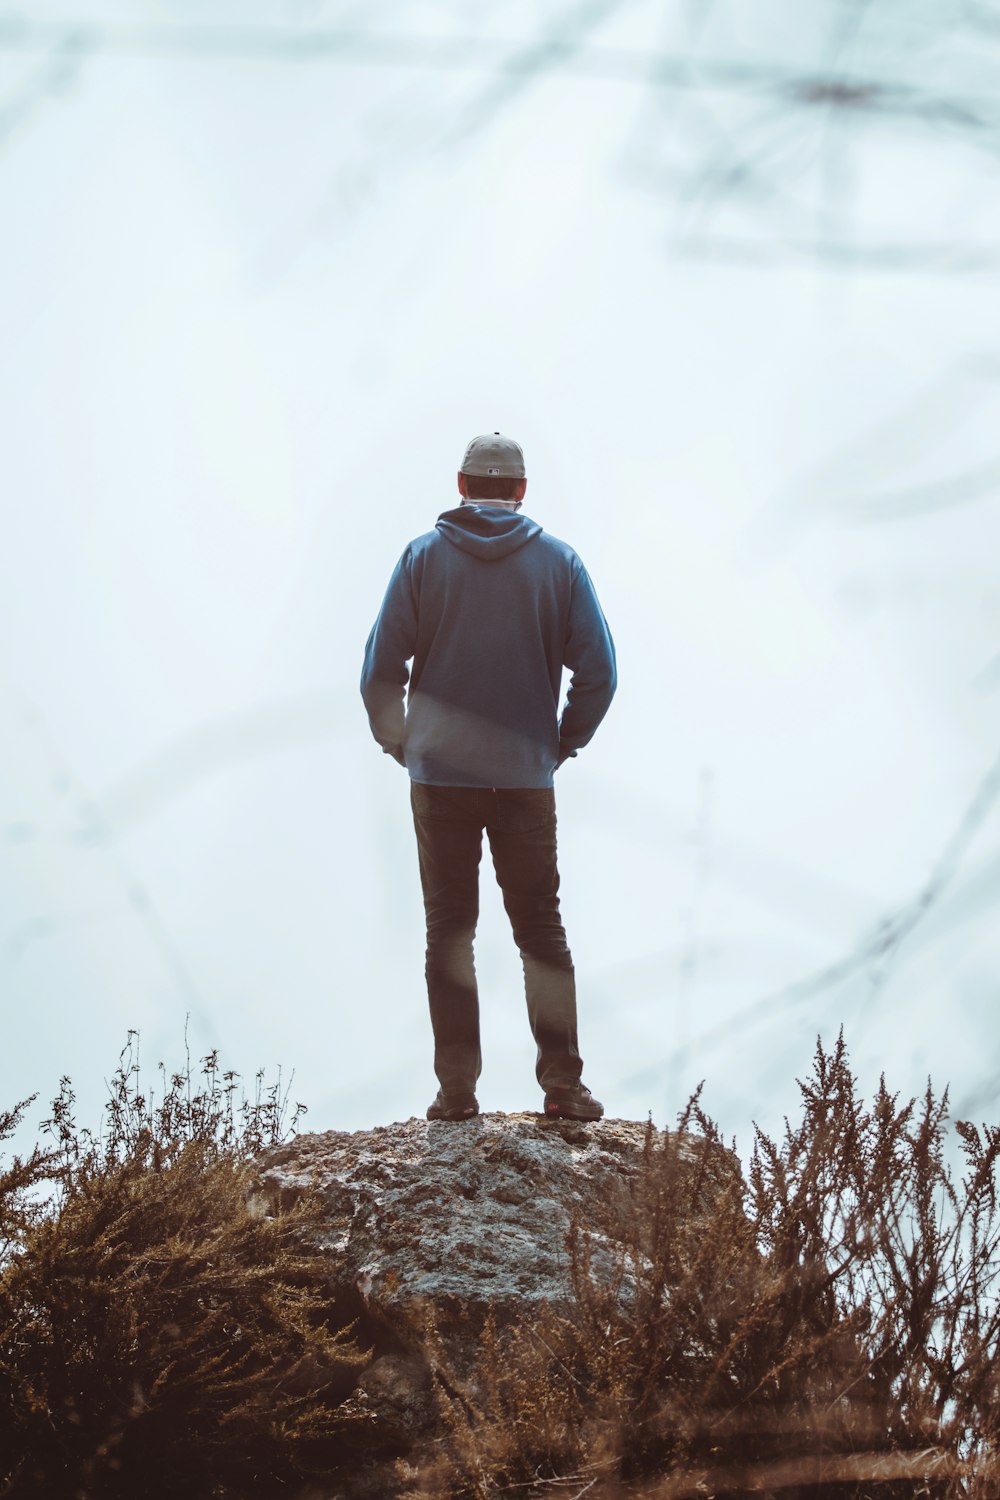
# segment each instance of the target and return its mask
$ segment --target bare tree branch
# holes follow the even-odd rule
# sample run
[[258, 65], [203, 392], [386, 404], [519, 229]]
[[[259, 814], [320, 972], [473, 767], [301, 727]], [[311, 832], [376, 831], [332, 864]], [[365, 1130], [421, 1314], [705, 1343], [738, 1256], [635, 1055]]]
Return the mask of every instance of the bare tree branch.
[[890, 271], [895, 274], [994, 274], [1000, 267], [1000, 244], [968, 245], [958, 241], [858, 243], [836, 242], [821, 238], [783, 237], [775, 244], [771, 238], [713, 234], [711, 238], [672, 242], [666, 249], [673, 258], [746, 266], [758, 269], [781, 270], [810, 261], [822, 261], [829, 269], [854, 271], [860, 269]]
[[0, 18], [0, 51], [49, 52], [72, 36], [74, 46], [108, 55], [151, 58], [189, 57], [220, 61], [263, 60], [303, 64], [329, 62], [511, 74], [530, 78], [547, 69], [615, 82], [634, 81], [690, 91], [721, 90], [757, 93], [768, 92], [806, 106], [834, 104], [842, 110], [859, 114], [882, 113], [929, 122], [953, 120], [975, 128], [1000, 129], [1000, 105], [994, 96], [939, 94], [912, 84], [863, 75], [836, 75], [744, 60], [732, 61], [622, 47], [582, 45], [582, 38], [622, 5], [625, 0], [586, 0], [560, 24], [571, 29], [568, 37], [555, 28], [530, 44], [485, 45], [479, 36], [434, 38], [327, 28], [199, 24], [101, 23], [84, 20], [65, 23], [28, 21], [22, 18]]
[[1000, 492], [1000, 460], [993, 460], [956, 475], [930, 483], [903, 488], [883, 494], [835, 503], [834, 508], [862, 522], [873, 523], [901, 520], [935, 513], [984, 499]]
[[[798, 258], [818, 260], [834, 271], [874, 268], [896, 271], [994, 271], [1000, 263], [1000, 247], [991, 244], [880, 242], [868, 232], [857, 243], [843, 234], [844, 182], [849, 160], [842, 125], [877, 120], [956, 136], [959, 141], [994, 158], [1000, 154], [1000, 104], [995, 93], [982, 94], [982, 67], [975, 72], [980, 92], [920, 85], [875, 72], [841, 66], [841, 52], [858, 37], [865, 0], [853, 6], [834, 52], [816, 69], [743, 59], [729, 60], [667, 50], [596, 45], [587, 39], [627, 2], [623, 0], [577, 0], [576, 7], [527, 43], [484, 43], [480, 36], [409, 36], [341, 27], [110, 22], [58, 23], [11, 17], [0, 20], [0, 50], [50, 53], [61, 47], [77, 53], [156, 59], [186, 58], [228, 63], [241, 60], [481, 72], [493, 79], [436, 144], [451, 145], [482, 129], [539, 77], [556, 72], [589, 80], [640, 83], [655, 92], [676, 92], [701, 101], [713, 93], [744, 95], [770, 103], [782, 128], [766, 149], [773, 153], [802, 142], [802, 119], [816, 121], [815, 151], [823, 169], [820, 203], [798, 204], [790, 198], [783, 175], [747, 158], [743, 143], [723, 162], [701, 169], [699, 195], [750, 191], [797, 214], [801, 225], [794, 235], [779, 235], [780, 249], [773, 249], [774, 226], [768, 226], [762, 241], [714, 235], [686, 237], [673, 254], [759, 266], [787, 263]], [[805, 220], [820, 212], [817, 233], [802, 234]]]
[[[101, 808], [90, 798], [64, 754], [57, 746], [41, 712], [22, 695], [24, 721], [33, 728], [39, 741], [40, 754], [54, 769], [54, 777], [65, 790], [76, 788], [79, 806], [93, 832], [93, 841], [99, 844], [110, 861], [139, 923], [158, 951], [159, 956], [190, 1009], [195, 1012], [206, 1036], [214, 1042], [217, 1030], [209, 1006], [149, 891], [135, 874]], [[78, 909], [67, 912], [39, 914], [16, 926], [9, 932], [0, 947], [15, 962], [30, 941], [45, 938], [67, 923], [89, 915], [85, 910]]]
[[484, 128], [519, 95], [542, 75], [567, 66], [582, 54], [586, 39], [604, 22], [623, 7], [627, 0], [580, 0], [573, 10], [547, 26], [541, 35], [505, 58], [501, 77], [480, 94], [464, 111], [443, 143], [450, 145]]
[[[761, 997], [701, 1035], [681, 1051], [681, 1061], [696, 1050], [720, 1041], [729, 1040], [761, 1021], [788, 1014], [833, 987], [874, 967], [873, 994], [885, 985], [890, 968], [907, 939], [952, 883], [974, 838], [1000, 798], [1000, 756], [980, 784], [961, 821], [947, 841], [922, 889], [893, 915], [885, 918], [847, 955], [770, 994]], [[662, 1059], [623, 1081], [625, 1087], [663, 1071], [668, 1061]]]
[[35, 116], [38, 111], [54, 97], [67, 91], [77, 80], [91, 52], [87, 39], [74, 29], [57, 39], [41, 64], [22, 85], [0, 104], [0, 147], [10, 139]]

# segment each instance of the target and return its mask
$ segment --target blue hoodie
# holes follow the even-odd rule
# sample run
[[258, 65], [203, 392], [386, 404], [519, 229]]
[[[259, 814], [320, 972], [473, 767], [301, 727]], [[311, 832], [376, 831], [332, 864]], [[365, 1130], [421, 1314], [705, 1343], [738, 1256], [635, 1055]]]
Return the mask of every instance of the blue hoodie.
[[[413, 781], [436, 785], [487, 787], [551, 787], [555, 768], [589, 742], [607, 710], [617, 686], [614, 645], [589, 576], [575, 551], [528, 517], [497, 505], [473, 502], [442, 513], [434, 528], [409, 544], [396, 565], [366, 647], [360, 687], [375, 740], [406, 767]], [[562, 666], [573, 673], [563, 714], [558, 716]]]

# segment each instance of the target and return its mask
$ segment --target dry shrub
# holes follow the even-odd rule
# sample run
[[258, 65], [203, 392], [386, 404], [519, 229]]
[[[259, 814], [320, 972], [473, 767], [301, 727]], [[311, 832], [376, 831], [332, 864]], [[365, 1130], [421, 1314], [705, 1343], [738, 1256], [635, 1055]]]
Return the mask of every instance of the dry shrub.
[[[346, 1399], [366, 1358], [332, 1316], [320, 1264], [304, 1233], [319, 1217], [318, 1205], [308, 1199], [270, 1218], [248, 1208], [249, 1158], [263, 1136], [282, 1130], [279, 1095], [240, 1122], [213, 1056], [205, 1060], [203, 1087], [193, 1090], [190, 1070], [176, 1075], [157, 1110], [141, 1095], [132, 1036], [112, 1088], [109, 1131], [101, 1140], [74, 1127], [71, 1089], [65, 1079], [49, 1125], [58, 1145], [10, 1167], [0, 1178], [0, 1229], [7, 1252], [0, 1270], [0, 1494], [12, 1497], [145, 1497], [285, 1494], [290, 1477], [316, 1469], [329, 1470], [365, 1444], [370, 1421]], [[0, 1121], [9, 1135], [25, 1105]], [[46, 1201], [31, 1192], [46, 1182], [53, 1191]]]
[[522, 1325], [503, 1326], [489, 1313], [480, 1335], [475, 1368], [459, 1370], [447, 1338], [441, 1335], [434, 1307], [427, 1306], [409, 1320], [409, 1334], [429, 1362], [440, 1425], [433, 1446], [398, 1464], [408, 1500], [449, 1500], [453, 1497], [487, 1497], [574, 1475], [581, 1451], [586, 1412], [575, 1376], [561, 1362], [552, 1339], [556, 1321], [547, 1306], [541, 1304], [536, 1315]]
[[[882, 1082], [870, 1109], [861, 1104], [841, 1036], [830, 1054], [818, 1042], [811, 1077], [800, 1085], [803, 1117], [777, 1143], [758, 1131], [746, 1183], [695, 1094], [670, 1134], [648, 1130], [643, 1170], [628, 1209], [610, 1207], [606, 1223], [572, 1226], [569, 1242], [575, 1289], [574, 1307], [490, 1336], [475, 1372], [464, 1378], [439, 1351], [436, 1374], [448, 1431], [436, 1454], [427, 1455], [412, 1495], [432, 1500], [564, 1492], [600, 1498], [624, 1493], [661, 1500], [701, 1495], [779, 1494], [791, 1500], [895, 1500], [916, 1495], [981, 1500], [1000, 1495], [1000, 1311], [997, 1300], [1000, 1242], [996, 1192], [1000, 1129], [957, 1124], [966, 1169], [957, 1184], [945, 1159], [948, 1095], [900, 1104]], [[620, 1247], [610, 1277], [605, 1264], [608, 1244]]]
[[[159, 1106], [142, 1095], [132, 1038], [114, 1080], [104, 1136], [75, 1129], [72, 1091], [65, 1079], [48, 1124], [55, 1146], [0, 1170], [0, 1496], [51, 1500], [296, 1495], [305, 1475], [332, 1476], [312, 1494], [408, 1494], [415, 1500], [484, 1500], [502, 1494], [662, 1500], [764, 1494], [788, 1500], [993, 1500], [1000, 1495], [1000, 1217], [996, 1208], [1000, 1128], [955, 1125], [964, 1165], [957, 1179], [947, 1162], [947, 1095], [902, 1103], [881, 1084], [870, 1107], [860, 1101], [841, 1036], [831, 1053], [818, 1043], [798, 1122], [774, 1142], [759, 1131], [745, 1177], [695, 1094], [669, 1134], [647, 1128], [644, 1161], [632, 1196], [607, 1202], [602, 1222], [573, 1224], [567, 1241], [575, 1295], [567, 1309], [542, 1308], [511, 1327], [487, 1320], [476, 1362], [460, 1366], [432, 1316], [398, 1333], [430, 1363], [441, 1425], [391, 1470], [395, 1449], [351, 1392], [365, 1358], [325, 1297], [326, 1277], [306, 1234], [320, 1211], [311, 1199], [269, 1219], [247, 1207], [248, 1158], [283, 1135], [287, 1094], [261, 1088], [249, 1106], [211, 1053], [195, 1088], [189, 1067], [166, 1082]], [[0, 1137], [12, 1133], [26, 1105], [0, 1116]]]

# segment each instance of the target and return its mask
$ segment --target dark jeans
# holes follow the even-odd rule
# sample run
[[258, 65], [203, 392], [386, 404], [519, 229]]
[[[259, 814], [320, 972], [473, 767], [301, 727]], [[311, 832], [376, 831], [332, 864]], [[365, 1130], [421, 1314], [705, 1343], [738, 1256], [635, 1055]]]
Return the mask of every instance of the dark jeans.
[[523, 964], [528, 1017], [537, 1048], [536, 1077], [543, 1088], [577, 1081], [583, 1068], [578, 1048], [574, 967], [559, 912], [555, 801], [553, 789], [441, 787], [411, 781], [411, 796], [427, 925], [426, 977], [435, 1048], [435, 1073], [447, 1093], [473, 1091], [481, 1071], [479, 1007], [472, 945], [479, 915], [479, 873], [483, 828], [487, 830], [495, 871]]

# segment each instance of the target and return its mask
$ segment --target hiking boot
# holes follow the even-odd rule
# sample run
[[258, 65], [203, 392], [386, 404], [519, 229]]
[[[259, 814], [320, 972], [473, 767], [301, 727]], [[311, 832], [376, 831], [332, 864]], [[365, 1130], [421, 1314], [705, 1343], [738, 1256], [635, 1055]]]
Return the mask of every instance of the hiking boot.
[[571, 1084], [554, 1086], [545, 1091], [544, 1113], [547, 1118], [558, 1118], [582, 1121], [597, 1121], [604, 1115], [604, 1107], [581, 1082]]
[[470, 1119], [478, 1115], [479, 1111], [478, 1102], [473, 1092], [447, 1093], [439, 1089], [435, 1098], [428, 1107], [426, 1113], [428, 1120], [460, 1121]]

